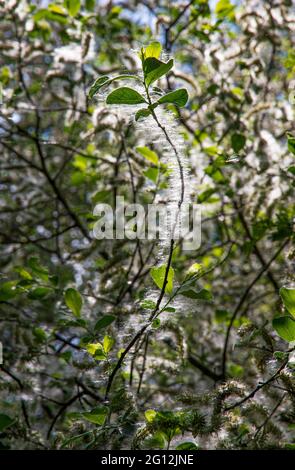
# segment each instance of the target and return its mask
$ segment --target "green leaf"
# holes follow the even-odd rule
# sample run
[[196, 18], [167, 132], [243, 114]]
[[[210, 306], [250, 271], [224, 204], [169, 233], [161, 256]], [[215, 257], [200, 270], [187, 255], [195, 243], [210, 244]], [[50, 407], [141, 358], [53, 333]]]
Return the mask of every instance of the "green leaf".
[[215, 8], [215, 12], [218, 18], [218, 19], [222, 19], [226, 17], [230, 18], [228, 19], [233, 19], [234, 17], [234, 13], [235, 5], [231, 4], [230, 0], [219, 0], [216, 5]]
[[164, 94], [163, 90], [160, 88], [156, 86], [152, 87], [152, 92], [161, 96]]
[[295, 443], [285, 443], [284, 446], [284, 448], [288, 450], [293, 450], [294, 452], [295, 448]]
[[153, 301], [149, 299], [146, 299], [144, 300], [140, 303], [140, 307], [144, 309], [152, 310], [156, 307], [156, 303]]
[[152, 181], [156, 184], [157, 182], [159, 171], [159, 169], [157, 168], [149, 168], [143, 172], [144, 176]]
[[246, 140], [245, 136], [241, 134], [236, 133], [232, 135], [231, 139], [231, 143], [232, 147], [235, 152], [238, 152], [245, 147]]
[[188, 278], [189, 278], [196, 275], [201, 273], [203, 268], [203, 265], [199, 263], [193, 263], [188, 269], [186, 273]]
[[88, 11], [93, 11], [93, 10], [95, 6], [96, 0], [85, 0], [85, 6]]
[[144, 448], [149, 449], [166, 449], [164, 448], [168, 445], [167, 444], [164, 433], [160, 431], [156, 431], [152, 436], [147, 438], [143, 441], [144, 443]]
[[109, 199], [110, 195], [110, 191], [108, 190], [104, 190], [94, 193], [96, 194], [92, 196], [92, 203], [95, 204], [107, 201]]
[[181, 107], [185, 106], [188, 100], [188, 93], [186, 89], [185, 88], [181, 88], [181, 89], [176, 90], [169, 93], [161, 97], [157, 102], [159, 104], [167, 103], [171, 103]]
[[295, 154], [295, 138], [292, 134], [288, 133], [287, 135], [288, 143], [288, 149], [294, 156]]
[[102, 426], [105, 422], [107, 415], [108, 411], [108, 407], [97, 407], [92, 410], [93, 411], [87, 412], [85, 412], [81, 413], [81, 416], [88, 421], [94, 424], [100, 425]]
[[283, 360], [287, 359], [288, 355], [289, 354], [282, 351], [275, 351], [273, 354], [273, 356], [276, 360], [283, 361]]
[[74, 17], [79, 13], [81, 7], [81, 3], [80, 0], [64, 0], [64, 5], [65, 7], [68, 11], [71, 16]]
[[[198, 203], [209, 202], [212, 195], [216, 192], [216, 188], [208, 188], [208, 189], [199, 194], [197, 200]], [[214, 202], [214, 199], [213, 200]]]
[[151, 111], [147, 108], [143, 108], [139, 110], [138, 110], [135, 115], [135, 121], [137, 121], [144, 118], [149, 116], [151, 113]]
[[59, 282], [59, 277], [56, 275], [53, 275], [49, 276], [49, 281], [53, 286], [57, 287]]
[[119, 80], [125, 80], [127, 79], [136, 80], [142, 83], [142, 82], [141, 78], [136, 75], [123, 74], [115, 77], [111, 78], [108, 76], [102, 76], [96, 79], [95, 81], [90, 88], [88, 93], [89, 97], [90, 98], [91, 98], [103, 87], [107, 87], [113, 82]]
[[215, 319], [217, 323], [221, 323], [226, 322], [229, 317], [229, 312], [227, 310], [221, 309], [217, 309], [215, 312]]
[[[37, 281], [33, 280], [22, 279], [17, 283], [17, 287], [28, 289], [30, 289], [36, 282]], [[15, 293], [16, 295], [18, 292], [18, 290], [16, 290]], [[0, 290], [1, 292], [1, 287]], [[1, 298], [1, 293], [0, 296]]]
[[90, 354], [94, 356], [97, 351], [99, 350], [103, 350], [103, 347], [101, 343], [89, 343], [86, 347], [87, 352]]
[[159, 318], [157, 318], [153, 320], [152, 323], [152, 328], [156, 329], [160, 327], [161, 322]]
[[174, 312], [177, 310], [173, 307], [171, 307], [168, 306], [162, 310], [165, 311], [170, 312]]
[[106, 354], [111, 350], [113, 345], [114, 345], [115, 341], [111, 336], [105, 335], [103, 341], [103, 347]]
[[198, 449], [198, 446], [193, 442], [187, 441], [189, 442], [184, 442], [180, 444], [176, 447], [176, 450], [194, 450]]
[[147, 46], [144, 52], [144, 56], [146, 60], [149, 57], [153, 57], [157, 59], [159, 58], [161, 53], [162, 47], [160, 43], [156, 41], [154, 41]]
[[145, 81], [147, 86], [150, 86], [151, 84], [162, 76], [167, 74], [170, 71], [174, 64], [173, 59], [171, 59], [166, 63], [165, 63], [153, 58], [148, 58], [145, 62]]
[[107, 96], [106, 101], [107, 104], [123, 104], [134, 105], [143, 103], [147, 103], [144, 97], [136, 91], [128, 87], [120, 87], [113, 91]]
[[48, 279], [48, 274], [49, 272], [47, 268], [41, 265], [38, 258], [36, 257], [31, 257], [28, 261], [28, 265], [31, 269], [34, 274], [41, 279], [47, 281]]
[[136, 151], [139, 153], [148, 160], [155, 164], [156, 165], [158, 165], [159, 161], [159, 159], [156, 153], [147, 147], [136, 147]]
[[192, 288], [185, 290], [185, 287], [182, 291], [182, 288], [179, 293], [184, 296], [189, 298], [194, 299], [210, 301], [213, 299], [212, 293], [205, 289], [201, 289], [200, 291], [196, 291], [196, 290]]
[[46, 341], [47, 340], [47, 336], [45, 331], [42, 328], [36, 327], [33, 330], [33, 334], [36, 339], [38, 343], [42, 343]]
[[115, 320], [115, 316], [110, 315], [106, 315], [99, 319], [95, 325], [94, 330], [97, 331], [107, 327], [108, 326]]
[[231, 364], [228, 364], [228, 372], [230, 376], [230, 377], [235, 378], [239, 378], [243, 377], [244, 373], [244, 369], [241, 365], [233, 363], [229, 363]]
[[49, 21], [52, 21], [57, 22], [61, 24], [67, 24], [68, 20], [67, 16], [63, 8], [58, 5], [50, 4], [47, 9], [42, 9], [38, 10], [34, 17], [33, 17], [36, 22], [40, 20], [45, 19]]
[[150, 409], [151, 410], [146, 410], [145, 413], [145, 418], [148, 423], [151, 423], [155, 418], [157, 414], [158, 413], [154, 410]]
[[282, 316], [274, 318], [272, 323], [273, 327], [279, 336], [283, 339], [289, 342], [295, 341], [295, 321], [292, 317], [285, 315], [286, 316]]
[[14, 423], [14, 420], [8, 416], [4, 414], [0, 413], [0, 432], [1, 432], [5, 429], [10, 426]]
[[46, 287], [36, 287], [36, 288], [30, 291], [28, 295], [28, 298], [34, 300], [41, 300], [43, 299], [53, 292], [54, 291], [50, 288]]
[[23, 279], [28, 280], [33, 280], [33, 278], [29, 272], [22, 267], [15, 267], [14, 269]]
[[[153, 267], [151, 270], [151, 276], [153, 280], [160, 290], [161, 289], [162, 289], [164, 283], [166, 270], [166, 265], [163, 265], [159, 267]], [[167, 293], [171, 293], [173, 289], [174, 269], [170, 266], [168, 273], [167, 279], [167, 283], [165, 288], [165, 292]]]
[[148, 57], [144, 62], [143, 69], [145, 77], [151, 72], [155, 70], [164, 64], [166, 64], [165, 63], [153, 57]]
[[86, 179], [86, 174], [81, 172], [82, 171], [77, 171], [73, 173], [72, 172], [71, 179], [71, 184], [74, 186], [78, 186], [84, 183]]
[[97, 342], [98, 343], [89, 343], [86, 347], [87, 352], [95, 358], [95, 359], [100, 360], [105, 360], [106, 358], [106, 357], [103, 346], [101, 343]]
[[66, 351], [64, 352], [59, 354], [59, 358], [60, 357], [67, 363], [69, 363], [72, 357], [72, 352], [70, 351]]
[[109, 76], [102, 76], [98, 78], [97, 78], [90, 88], [88, 95], [89, 95], [89, 98], [92, 98], [99, 90], [104, 84], [110, 80]]
[[282, 287], [279, 292], [285, 307], [288, 311], [289, 312], [295, 317], [295, 288]]
[[0, 301], [6, 301], [11, 299], [15, 297], [19, 292], [19, 291], [16, 286], [17, 282], [18, 281], [9, 281], [2, 283], [0, 286]]
[[72, 288], [68, 288], [65, 293], [65, 300], [66, 304], [70, 309], [76, 317], [80, 317], [83, 300], [80, 294], [76, 289]]

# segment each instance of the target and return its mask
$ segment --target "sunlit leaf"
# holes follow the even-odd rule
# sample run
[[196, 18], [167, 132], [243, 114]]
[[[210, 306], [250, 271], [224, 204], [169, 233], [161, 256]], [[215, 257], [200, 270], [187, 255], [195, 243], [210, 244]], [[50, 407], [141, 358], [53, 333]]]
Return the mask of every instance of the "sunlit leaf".
[[154, 410], [150, 409], [145, 411], [145, 415], [146, 421], [150, 423], [151, 422], [154, 420], [157, 414], [158, 413]]
[[161, 44], [158, 42], [154, 41], [147, 46], [144, 53], [145, 58], [152, 57], [158, 59], [160, 56], [162, 48]]
[[64, 25], [68, 23], [68, 19], [66, 10], [58, 5], [50, 4], [49, 4], [47, 9], [45, 8], [38, 10], [34, 15], [34, 19], [36, 22], [44, 19], [50, 21], [56, 22], [61, 24]]
[[[163, 265], [159, 267], [153, 267], [151, 270], [151, 276], [153, 280], [158, 287], [158, 288], [162, 290], [165, 279], [165, 276], [167, 268], [166, 265]], [[167, 277], [167, 283], [165, 288], [165, 292], [167, 293], [171, 293], [173, 289], [174, 270], [170, 265]]]
[[189, 277], [194, 276], [200, 272], [201, 272], [203, 268], [202, 264], [198, 263], [193, 263], [187, 271], [187, 276]]
[[76, 289], [72, 288], [68, 288], [65, 293], [65, 300], [66, 304], [70, 309], [76, 317], [80, 317], [81, 313], [81, 310], [83, 302], [82, 298], [80, 294]]
[[79, 13], [81, 7], [81, 3], [80, 0], [64, 0], [64, 5], [65, 7], [68, 11], [71, 16], [74, 17]]
[[111, 336], [105, 335], [103, 341], [103, 347], [106, 354], [111, 350], [113, 345], [114, 345], [115, 341]]
[[227, 368], [228, 370], [228, 374], [233, 378], [239, 378], [243, 377], [244, 373], [244, 369], [241, 365], [233, 363], [229, 363]]
[[136, 150], [139, 153], [147, 159], [156, 165], [158, 165], [159, 161], [159, 159], [156, 153], [147, 147], [137, 147]]
[[13, 269], [24, 279], [28, 280], [32, 280], [33, 278], [32, 276], [28, 271], [21, 267], [17, 267]]
[[234, 17], [234, 13], [235, 5], [231, 4], [230, 0], [219, 0], [216, 4], [215, 8], [215, 12], [218, 18], [220, 18], [220, 19], [228, 17], [229, 19], [233, 19]]
[[149, 168], [142, 173], [149, 179], [156, 184], [158, 178], [159, 170], [158, 168]]
[[98, 342], [96, 343], [89, 343], [86, 347], [87, 352], [95, 358], [95, 359], [100, 360], [104, 360], [106, 359], [106, 355], [102, 344]]

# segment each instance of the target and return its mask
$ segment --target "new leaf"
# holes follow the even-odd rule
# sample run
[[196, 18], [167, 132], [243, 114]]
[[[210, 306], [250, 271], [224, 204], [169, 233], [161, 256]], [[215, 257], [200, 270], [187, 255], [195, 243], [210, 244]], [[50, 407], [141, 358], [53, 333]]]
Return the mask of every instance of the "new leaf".
[[148, 57], [153, 57], [157, 59], [160, 57], [161, 52], [162, 48], [160, 43], [155, 41], [154, 41], [147, 46], [144, 52], [144, 55], [145, 59], [150, 58]]

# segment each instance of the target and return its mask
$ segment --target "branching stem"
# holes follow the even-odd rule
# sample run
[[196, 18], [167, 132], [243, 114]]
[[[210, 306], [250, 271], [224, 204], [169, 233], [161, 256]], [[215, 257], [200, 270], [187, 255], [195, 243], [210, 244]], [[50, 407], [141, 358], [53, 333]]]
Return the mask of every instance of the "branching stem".
[[[174, 241], [173, 236], [171, 238], [168, 256], [162, 288], [155, 307], [150, 316], [148, 321], [136, 334], [122, 353], [113, 370], [108, 380], [105, 396], [105, 399], [108, 400], [109, 395], [114, 379], [122, 364], [125, 358], [136, 342], [140, 339], [157, 315], [163, 298], [165, 294], [166, 287], [168, 280], [168, 276], [171, 265], [174, 246]], [[147, 85], [144, 83], [146, 92], [151, 111], [152, 116], [160, 130], [162, 131], [168, 143], [171, 147], [175, 155], [178, 164], [181, 182], [181, 190], [178, 205], [178, 210], [179, 212], [184, 199], [184, 173], [179, 153], [176, 147], [173, 143], [165, 127], [160, 122], [155, 112], [152, 108], [152, 104]], [[175, 225], [171, 233], [173, 234], [175, 230]], [[143, 373], [140, 380], [143, 381]], [[176, 216], [176, 223], [178, 219]]]

